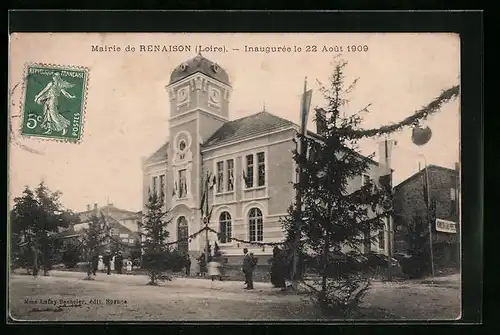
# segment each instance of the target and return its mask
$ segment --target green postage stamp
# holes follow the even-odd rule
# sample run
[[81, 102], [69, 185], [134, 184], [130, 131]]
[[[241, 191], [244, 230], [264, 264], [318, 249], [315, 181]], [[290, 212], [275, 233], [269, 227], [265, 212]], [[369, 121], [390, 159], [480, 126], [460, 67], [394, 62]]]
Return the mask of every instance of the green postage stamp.
[[37, 64], [31, 64], [26, 66], [24, 88], [24, 100], [22, 105], [23, 121], [20, 133], [24, 136], [48, 138], [66, 142], [79, 142], [82, 136], [86, 101], [86, 95], [88, 75], [88, 69], [83, 67]]

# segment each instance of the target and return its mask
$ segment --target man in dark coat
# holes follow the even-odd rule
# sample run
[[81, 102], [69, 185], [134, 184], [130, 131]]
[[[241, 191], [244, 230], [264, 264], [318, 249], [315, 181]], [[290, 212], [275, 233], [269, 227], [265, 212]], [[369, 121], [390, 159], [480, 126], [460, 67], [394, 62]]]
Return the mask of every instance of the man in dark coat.
[[243, 264], [243, 270], [245, 277], [245, 281], [246, 285], [245, 289], [253, 289], [253, 277], [254, 261], [253, 257], [249, 254], [248, 253], [248, 249], [244, 247], [243, 251], [245, 256], [244, 255]]
[[285, 265], [283, 252], [280, 248], [276, 246], [273, 250], [273, 256], [271, 268], [271, 283], [276, 287], [284, 289], [285, 287]]
[[191, 260], [189, 254], [186, 254], [185, 257], [185, 272], [187, 276], [190, 276]]
[[115, 257], [115, 270], [118, 272], [116, 273], [122, 274], [123, 264], [123, 255], [120, 253], [118, 253]]
[[92, 273], [95, 277], [98, 267], [98, 263], [99, 257], [97, 253], [94, 253], [91, 260], [91, 267], [92, 265], [91, 271], [92, 269]]
[[107, 251], [103, 257], [103, 261], [105, 268], [106, 266], [107, 271], [107, 275], [110, 275], [111, 271], [111, 256]]

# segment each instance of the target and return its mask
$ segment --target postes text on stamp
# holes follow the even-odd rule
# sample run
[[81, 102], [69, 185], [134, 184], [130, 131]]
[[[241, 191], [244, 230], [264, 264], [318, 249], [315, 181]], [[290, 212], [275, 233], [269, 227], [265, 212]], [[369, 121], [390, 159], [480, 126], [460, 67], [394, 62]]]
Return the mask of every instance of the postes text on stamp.
[[26, 66], [23, 108], [23, 121], [20, 133], [25, 136], [49, 138], [71, 142], [77, 142], [81, 139], [83, 128], [88, 72], [86, 68], [78, 67], [36, 64]]

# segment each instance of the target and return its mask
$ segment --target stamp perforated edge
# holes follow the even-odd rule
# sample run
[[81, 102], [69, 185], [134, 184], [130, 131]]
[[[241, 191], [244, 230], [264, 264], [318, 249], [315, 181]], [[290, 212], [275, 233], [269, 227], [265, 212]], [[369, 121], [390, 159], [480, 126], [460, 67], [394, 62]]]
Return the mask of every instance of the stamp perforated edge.
[[[25, 62], [24, 67], [22, 81], [22, 86], [20, 102], [20, 112], [22, 116], [22, 121], [19, 129], [19, 133], [23, 139], [37, 140], [41, 142], [47, 141], [65, 143], [80, 144], [83, 139], [84, 134], [87, 102], [87, 96], [88, 84], [90, 73], [89, 68], [84, 66], [68, 65], [61, 65], [49, 63], [29, 62]], [[66, 139], [54, 137], [46, 137], [34, 135], [27, 135], [23, 134], [22, 129], [25, 121], [24, 104], [26, 97], [26, 90], [28, 70], [30, 66], [36, 66], [66, 70], [80, 70], [85, 72], [85, 76], [82, 100], [82, 113], [80, 135], [78, 139]]]

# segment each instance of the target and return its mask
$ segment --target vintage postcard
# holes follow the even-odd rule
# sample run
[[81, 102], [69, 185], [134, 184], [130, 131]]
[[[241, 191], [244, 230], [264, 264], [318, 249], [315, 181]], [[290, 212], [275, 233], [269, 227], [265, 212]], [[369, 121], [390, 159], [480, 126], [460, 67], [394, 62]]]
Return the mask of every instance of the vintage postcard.
[[449, 33], [11, 33], [9, 61], [9, 249], [8, 308], [11, 322], [40, 321], [209, 321], [366, 320], [457, 320], [461, 317], [460, 132], [460, 36]]

